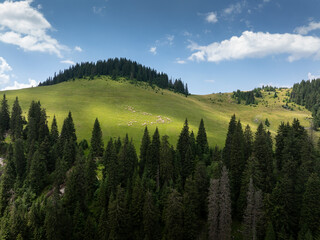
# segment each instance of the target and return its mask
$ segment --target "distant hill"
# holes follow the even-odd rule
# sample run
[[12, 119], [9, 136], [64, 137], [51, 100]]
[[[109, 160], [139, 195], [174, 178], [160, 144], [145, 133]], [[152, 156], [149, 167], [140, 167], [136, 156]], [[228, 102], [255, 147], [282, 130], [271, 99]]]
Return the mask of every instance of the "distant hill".
[[181, 93], [187, 95], [189, 94], [187, 84], [185, 84], [179, 79], [169, 79], [168, 75], [164, 73], [160, 73], [155, 70], [137, 63], [137, 62], [129, 60], [125, 58], [115, 58], [102, 61], [92, 62], [86, 62], [78, 64], [78, 63], [63, 71], [61, 71], [57, 74], [55, 73], [53, 77], [50, 77], [45, 81], [39, 84], [39, 86], [43, 86], [52, 85], [72, 80], [76, 78], [80, 78], [88, 77], [92, 80], [95, 76], [106, 75], [110, 75], [114, 81], [117, 77], [122, 77], [132, 80], [130, 81], [144, 82], [149, 84], [150, 86], [155, 85], [163, 89], [173, 90], [175, 92]]
[[127, 80], [123, 78], [118, 78], [114, 80], [109, 76], [97, 76], [92, 79], [84, 78], [53, 85], [37, 87], [26, 89], [1, 92], [6, 94], [11, 109], [14, 99], [18, 95], [25, 116], [32, 100], [40, 101], [42, 106], [46, 109], [50, 125], [54, 114], [56, 115], [58, 122], [58, 127], [61, 128], [64, 119], [71, 110], [79, 140], [84, 139], [90, 140], [93, 124], [96, 117], [100, 120], [105, 142], [111, 137], [124, 137], [127, 132], [133, 138], [135, 145], [139, 147], [145, 125], [153, 132], [157, 126], [161, 135], [168, 135], [171, 144], [175, 145], [185, 119], [188, 118], [190, 129], [197, 132], [201, 117], [204, 121], [210, 146], [218, 145], [223, 147], [226, 136], [229, 120], [232, 115], [236, 114], [244, 126], [249, 123], [254, 131], [260, 122], [264, 123], [267, 117], [270, 124], [269, 129], [274, 136], [281, 121], [291, 121], [297, 117], [303, 126], [309, 127], [309, 120], [311, 113], [303, 107], [289, 102], [290, 89], [277, 90], [276, 99], [274, 92], [261, 91], [262, 97], [256, 99], [257, 105], [238, 104], [236, 99], [232, 98], [232, 93], [222, 93], [206, 95], [192, 95], [187, 97], [183, 94], [179, 94], [157, 87], [151, 87], [148, 83]]

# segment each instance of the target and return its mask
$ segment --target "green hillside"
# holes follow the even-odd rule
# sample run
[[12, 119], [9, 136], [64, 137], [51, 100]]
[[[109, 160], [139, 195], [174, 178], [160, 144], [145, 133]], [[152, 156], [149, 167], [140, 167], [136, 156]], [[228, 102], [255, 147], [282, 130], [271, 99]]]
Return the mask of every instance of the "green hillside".
[[143, 134], [143, 130], [146, 124], [152, 133], [157, 126], [161, 135], [167, 134], [170, 138], [170, 142], [175, 145], [180, 131], [186, 118], [188, 118], [190, 129], [196, 132], [201, 118], [204, 119], [210, 146], [218, 145], [223, 147], [230, 117], [235, 113], [244, 125], [249, 124], [254, 131], [259, 123], [267, 118], [271, 124], [269, 128], [272, 134], [275, 134], [281, 121], [291, 121], [297, 117], [306, 128], [310, 126], [309, 120], [311, 113], [303, 107], [288, 103], [293, 110], [284, 109], [282, 106], [287, 98], [287, 89], [277, 91], [278, 98], [274, 98], [274, 93], [263, 92], [263, 98], [258, 98], [259, 103], [256, 107], [236, 103], [229, 93], [204, 95], [193, 95], [186, 97], [184, 95], [161, 89], [157, 87], [151, 88], [147, 83], [134, 83], [119, 79], [115, 81], [109, 77], [101, 76], [93, 80], [85, 79], [79, 79], [54, 85], [2, 92], [6, 94], [11, 109], [15, 97], [18, 96], [25, 116], [32, 100], [40, 101], [42, 105], [47, 111], [49, 125], [55, 113], [60, 128], [70, 109], [72, 113], [79, 140], [85, 139], [90, 140], [94, 119], [98, 116], [103, 132], [105, 141], [111, 137], [124, 136], [127, 132], [138, 148]]

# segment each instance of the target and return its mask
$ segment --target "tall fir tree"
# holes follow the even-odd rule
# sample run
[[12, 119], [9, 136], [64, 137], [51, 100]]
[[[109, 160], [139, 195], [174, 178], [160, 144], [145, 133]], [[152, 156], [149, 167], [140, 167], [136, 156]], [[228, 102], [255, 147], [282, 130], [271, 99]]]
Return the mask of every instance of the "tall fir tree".
[[47, 171], [44, 159], [40, 155], [39, 151], [36, 151], [33, 156], [32, 162], [31, 163], [29, 175], [28, 174], [28, 179], [29, 185], [33, 192], [39, 195], [47, 183]]
[[103, 156], [104, 146], [102, 138], [102, 133], [101, 129], [100, 124], [97, 118], [96, 118], [92, 132], [91, 143], [91, 153], [93, 158], [99, 158]]
[[141, 177], [144, 172], [145, 164], [146, 164], [148, 155], [148, 152], [151, 142], [147, 126], [146, 126], [144, 130], [143, 138], [142, 139], [140, 149], [140, 154], [139, 169], [139, 173]]
[[143, 208], [143, 225], [144, 239], [147, 240], [151, 240], [156, 239], [154, 240], [160, 239], [160, 225], [159, 220], [160, 222], [159, 215], [159, 210], [155, 203], [152, 193], [148, 190], [147, 189], [145, 196], [145, 198]]
[[148, 153], [145, 169], [146, 173], [149, 178], [154, 180], [157, 184], [157, 188], [159, 188], [160, 180], [160, 137], [159, 132], [157, 127], [152, 138], [152, 140]]
[[112, 139], [111, 137], [107, 145], [107, 147], [105, 153], [103, 157], [103, 163], [105, 167], [105, 176], [107, 177], [108, 181], [108, 188], [110, 193], [116, 194], [116, 189], [117, 187], [120, 183], [119, 168], [118, 164], [119, 165], [115, 147]]
[[11, 136], [12, 140], [14, 140], [22, 137], [23, 128], [23, 124], [22, 111], [21, 106], [20, 108], [18, 97], [16, 97], [16, 99], [13, 105], [12, 110], [10, 121]]
[[174, 157], [172, 149], [170, 146], [168, 139], [169, 137], [166, 135], [162, 137], [162, 138], [160, 150], [160, 180], [161, 186], [165, 185], [167, 186], [173, 180], [174, 174]]
[[55, 115], [54, 115], [51, 126], [50, 136], [51, 144], [53, 145], [58, 143], [59, 137], [59, 132], [57, 122]]
[[188, 149], [190, 146], [190, 138], [189, 131], [188, 120], [186, 119], [182, 130], [179, 136], [177, 146], [177, 150], [179, 154], [180, 158], [181, 171], [185, 171], [181, 173], [182, 180], [183, 184], [185, 180], [189, 175], [190, 174], [187, 169], [191, 165], [187, 162], [186, 161], [186, 156]]
[[208, 144], [206, 131], [204, 126], [204, 122], [202, 118], [200, 122], [200, 123], [196, 140], [197, 146], [197, 152], [201, 160], [203, 158], [203, 154], [207, 154], [209, 150]]
[[9, 111], [8, 102], [6, 98], [6, 97], [5, 93], [1, 102], [0, 117], [0, 137], [3, 138], [5, 137], [5, 135], [10, 128], [10, 116]]
[[233, 142], [233, 136], [235, 132], [237, 127], [236, 117], [237, 116], [233, 115], [230, 120], [228, 130], [224, 148], [222, 153], [224, 165], [229, 169], [230, 169], [230, 162], [231, 162], [230, 158]]

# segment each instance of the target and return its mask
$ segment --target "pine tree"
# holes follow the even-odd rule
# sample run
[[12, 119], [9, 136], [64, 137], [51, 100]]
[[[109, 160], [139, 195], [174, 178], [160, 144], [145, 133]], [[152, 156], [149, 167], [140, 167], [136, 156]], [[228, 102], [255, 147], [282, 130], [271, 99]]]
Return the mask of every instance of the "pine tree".
[[107, 213], [105, 209], [106, 208], [102, 208], [102, 210], [99, 218], [98, 227], [98, 235], [99, 239], [104, 240], [108, 240], [109, 228], [108, 229]]
[[235, 133], [237, 126], [236, 117], [237, 116], [233, 115], [230, 120], [228, 130], [226, 139], [225, 144], [225, 146], [222, 153], [224, 163], [227, 168], [230, 169], [230, 161], [231, 163], [230, 156], [231, 152], [233, 143], [233, 139], [234, 131]]
[[22, 140], [21, 139], [17, 139], [14, 143], [13, 148], [13, 160], [15, 164], [15, 166], [17, 177], [19, 177], [19, 179], [23, 180], [26, 173], [26, 160], [24, 150], [24, 144]]
[[320, 180], [318, 175], [314, 173], [309, 177], [307, 184], [306, 185], [306, 190], [304, 194], [303, 199], [301, 211], [300, 226], [304, 226], [304, 225], [308, 226], [309, 230], [314, 234], [317, 233], [318, 235], [320, 231], [319, 227], [320, 217]]
[[92, 157], [91, 153], [86, 159], [85, 164], [85, 185], [86, 197], [87, 203], [90, 203], [96, 190], [98, 186], [98, 182], [97, 178], [96, 169], [97, 168], [96, 163]]
[[136, 174], [135, 179], [133, 184], [132, 195], [130, 206], [131, 225], [132, 229], [132, 235], [134, 239], [142, 239], [143, 227], [143, 216], [144, 196], [144, 192], [141, 180], [139, 174]]
[[75, 131], [74, 124], [71, 112], [69, 112], [68, 116], [64, 121], [62, 128], [60, 137], [59, 142], [59, 146], [61, 151], [62, 151], [64, 147], [66, 142], [70, 140], [76, 143], [77, 139]]
[[244, 132], [244, 142], [245, 140], [244, 149], [244, 156], [245, 160], [248, 160], [252, 153], [253, 143], [253, 135], [251, 129], [249, 125], [247, 125]]
[[0, 137], [3, 138], [4, 138], [6, 133], [10, 128], [10, 118], [9, 111], [8, 102], [6, 98], [6, 97], [5, 93], [1, 102], [0, 117]]
[[219, 231], [220, 239], [223, 240], [227, 240], [231, 239], [231, 227], [232, 223], [231, 210], [231, 206], [230, 189], [228, 173], [226, 167], [224, 166], [222, 170], [222, 173], [220, 181], [219, 192], [220, 190], [219, 199], [220, 206], [219, 211]]
[[85, 231], [85, 219], [84, 214], [81, 209], [80, 204], [78, 201], [75, 205], [76, 205], [74, 213], [72, 219], [73, 235], [73, 239], [77, 240], [81, 240], [84, 239]]
[[208, 199], [208, 232], [209, 240], [213, 240], [220, 239], [219, 236], [219, 206], [220, 208], [219, 199], [219, 193], [220, 195], [219, 188], [219, 180], [217, 179], [211, 179], [210, 181], [210, 185]]
[[105, 167], [105, 175], [107, 176], [108, 182], [108, 188], [110, 192], [111, 193], [116, 194], [116, 189], [119, 184], [120, 184], [120, 180], [118, 164], [118, 159], [116, 154], [116, 150], [113, 143], [113, 142], [111, 137], [108, 143], [103, 159], [103, 163]]
[[183, 172], [181, 174], [183, 184], [185, 180], [189, 175], [190, 174], [186, 168], [189, 168], [189, 163], [186, 163], [185, 158], [186, 158], [186, 154], [190, 145], [190, 138], [189, 131], [188, 120], [186, 119], [182, 130], [179, 137], [177, 145], [177, 150], [179, 153], [181, 165], [181, 168]]
[[49, 129], [47, 123], [47, 117], [45, 109], [41, 109], [40, 117], [39, 122], [39, 132], [38, 141], [40, 142], [44, 141], [45, 138], [49, 138], [50, 136]]
[[152, 141], [149, 149], [146, 163], [145, 168], [146, 173], [149, 178], [155, 180], [157, 184], [157, 188], [159, 188], [159, 184], [160, 164], [160, 137], [159, 132], [157, 127], [152, 138]]
[[209, 150], [208, 144], [206, 131], [204, 126], [204, 122], [203, 119], [201, 119], [197, 136], [196, 141], [197, 144], [198, 154], [200, 157], [201, 160], [203, 156], [203, 154], [207, 154]]
[[125, 194], [124, 189], [123, 189], [119, 186], [118, 185], [116, 197], [111, 197], [108, 209], [108, 221], [110, 229], [110, 232], [109, 239], [126, 239], [127, 234], [130, 234], [127, 232], [128, 226], [128, 212]]
[[260, 124], [255, 135], [255, 139], [253, 147], [253, 153], [258, 162], [258, 167], [261, 174], [261, 178], [258, 183], [257, 187], [266, 193], [270, 193], [272, 191], [273, 183], [273, 158], [272, 143], [270, 135], [266, 132], [261, 122]]
[[10, 121], [11, 136], [12, 140], [14, 140], [22, 137], [23, 125], [22, 112], [21, 108], [19, 104], [18, 97], [16, 97], [16, 99], [13, 105], [12, 110]]
[[91, 153], [93, 158], [99, 158], [103, 156], [104, 145], [102, 139], [102, 133], [98, 119], [96, 118], [92, 132], [91, 143]]
[[145, 195], [145, 199], [143, 207], [143, 225], [144, 239], [147, 240], [153, 240], [160, 239], [159, 234], [160, 227], [159, 224], [159, 211], [156, 205], [155, 205], [153, 197], [151, 192], [147, 191]]
[[141, 177], [143, 174], [146, 162], [147, 162], [148, 152], [151, 142], [147, 126], [146, 125], [144, 132], [144, 133], [141, 144], [140, 149], [140, 156], [139, 169], [139, 173]]
[[167, 202], [164, 210], [164, 220], [165, 226], [164, 228], [166, 239], [171, 239], [182, 240], [184, 235], [183, 234], [183, 203], [181, 194], [174, 189], [173, 189], [171, 193], [169, 195], [167, 199]]
[[53, 145], [57, 143], [58, 143], [59, 137], [59, 133], [58, 129], [57, 122], [55, 115], [54, 114], [53, 120], [51, 126], [51, 130], [50, 134], [51, 144]]
[[272, 222], [269, 222], [267, 226], [266, 234], [265, 239], [266, 240], [276, 240], [276, 235], [273, 228]]
[[29, 174], [28, 179], [29, 184], [33, 192], [37, 194], [37, 195], [40, 194], [43, 189], [46, 185], [47, 181], [47, 173], [46, 166], [44, 160], [45, 159], [42, 159], [40, 154], [39, 151], [36, 151], [33, 156], [32, 162], [31, 163], [30, 170]]
[[166, 185], [167, 185], [173, 180], [174, 172], [174, 165], [173, 167], [174, 162], [174, 158], [172, 149], [169, 144], [168, 138], [170, 138], [166, 135], [162, 137], [162, 138], [160, 150], [160, 180], [161, 186]]

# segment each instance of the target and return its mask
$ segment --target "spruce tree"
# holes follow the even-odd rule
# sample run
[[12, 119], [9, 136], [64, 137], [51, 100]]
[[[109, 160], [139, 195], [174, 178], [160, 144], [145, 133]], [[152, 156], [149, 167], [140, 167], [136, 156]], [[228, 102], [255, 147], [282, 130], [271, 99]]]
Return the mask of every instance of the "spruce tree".
[[171, 193], [169, 195], [167, 199], [167, 202], [164, 210], [164, 221], [165, 225], [164, 228], [166, 239], [171, 239], [182, 240], [184, 235], [183, 232], [183, 204], [182, 197], [180, 193], [174, 189], [173, 189]]
[[23, 140], [19, 139], [15, 141], [13, 147], [13, 160], [15, 164], [16, 173], [18, 178], [21, 180], [23, 180], [26, 173], [26, 161], [24, 149], [24, 145]]
[[40, 154], [39, 151], [36, 151], [33, 156], [32, 162], [31, 163], [30, 170], [28, 178], [28, 180], [30, 187], [34, 193], [39, 194], [40, 194], [43, 189], [46, 185], [47, 181], [47, 172], [45, 163]]
[[91, 153], [86, 159], [85, 164], [85, 185], [86, 197], [87, 203], [90, 203], [96, 190], [98, 186], [98, 183], [96, 171], [97, 168], [96, 163], [92, 157]]
[[111, 137], [107, 145], [107, 147], [105, 153], [103, 157], [103, 163], [105, 167], [105, 174], [108, 180], [108, 188], [111, 194], [111, 192], [116, 195], [116, 189], [119, 184], [120, 184], [119, 167], [118, 159], [116, 154], [116, 150], [114, 146], [112, 138]]
[[145, 199], [143, 207], [143, 225], [144, 239], [147, 240], [160, 239], [159, 233], [160, 235], [159, 215], [159, 211], [156, 205], [155, 205], [153, 197], [151, 192], [147, 191], [145, 195]]
[[308, 227], [312, 234], [319, 234], [320, 232], [319, 226], [320, 220], [320, 179], [318, 175], [314, 173], [309, 177], [307, 184], [306, 185], [306, 190], [303, 196], [303, 199], [301, 211], [300, 226], [308, 226]]
[[252, 153], [253, 143], [253, 135], [251, 129], [249, 125], [247, 125], [244, 132], [244, 142], [245, 140], [244, 149], [244, 156], [245, 160], [248, 160]]
[[96, 118], [92, 132], [91, 143], [91, 153], [93, 158], [99, 158], [103, 156], [104, 145], [103, 142], [102, 137], [102, 133], [98, 119]]
[[233, 115], [230, 120], [228, 130], [224, 148], [222, 154], [224, 163], [227, 168], [230, 169], [230, 161], [231, 163], [230, 157], [233, 143], [233, 139], [234, 131], [235, 133], [237, 126], [236, 117], [237, 116]]
[[228, 173], [226, 167], [224, 166], [222, 170], [222, 174], [220, 179], [219, 190], [219, 201], [220, 205], [219, 210], [219, 231], [220, 239], [223, 240], [227, 240], [231, 239], [231, 227], [232, 223], [231, 210], [231, 204], [230, 189]]
[[51, 126], [51, 130], [50, 134], [51, 144], [54, 145], [54, 144], [58, 143], [59, 137], [59, 133], [58, 129], [57, 122], [55, 115], [54, 115]]
[[8, 102], [6, 98], [6, 97], [5, 93], [1, 102], [0, 117], [0, 137], [3, 138], [4, 138], [6, 133], [10, 128], [10, 118], [9, 111]]
[[16, 97], [16, 99], [13, 105], [12, 110], [10, 121], [11, 136], [12, 140], [14, 140], [22, 137], [23, 126], [22, 111], [22, 110], [19, 104], [18, 97]]
[[107, 213], [105, 208], [102, 208], [102, 210], [99, 218], [98, 225], [98, 235], [99, 239], [104, 240], [108, 240], [109, 228], [108, 229]]
[[181, 174], [183, 184], [185, 180], [189, 175], [190, 173], [184, 168], [189, 168], [189, 162], [188, 164], [185, 160], [188, 149], [190, 146], [190, 138], [189, 131], [188, 120], [186, 119], [182, 130], [179, 136], [179, 137], [177, 145], [177, 150], [179, 154], [180, 158], [181, 170], [185, 172], [182, 172]]
[[159, 188], [159, 184], [160, 164], [160, 137], [159, 132], [157, 127], [152, 138], [152, 141], [149, 149], [146, 163], [145, 168], [146, 173], [149, 178], [154, 180], [157, 184], [158, 189]]
[[200, 123], [196, 140], [197, 146], [198, 154], [201, 160], [203, 156], [203, 154], [207, 154], [209, 150], [208, 144], [206, 131], [204, 126], [204, 122], [202, 118], [200, 122]]
[[143, 137], [141, 142], [140, 151], [140, 156], [139, 169], [139, 173], [141, 177], [143, 174], [146, 162], [147, 162], [148, 152], [150, 145], [151, 142], [147, 126], [145, 128]]
[[142, 239], [143, 229], [143, 216], [144, 196], [145, 194], [139, 174], [136, 174], [133, 185], [132, 192], [132, 196], [130, 206], [131, 225], [132, 231], [131, 230], [132, 238], [137, 239]]
[[162, 138], [160, 150], [160, 180], [161, 186], [166, 185], [167, 185], [173, 180], [174, 174], [174, 156], [168, 140], [169, 137], [166, 135], [162, 137]]

